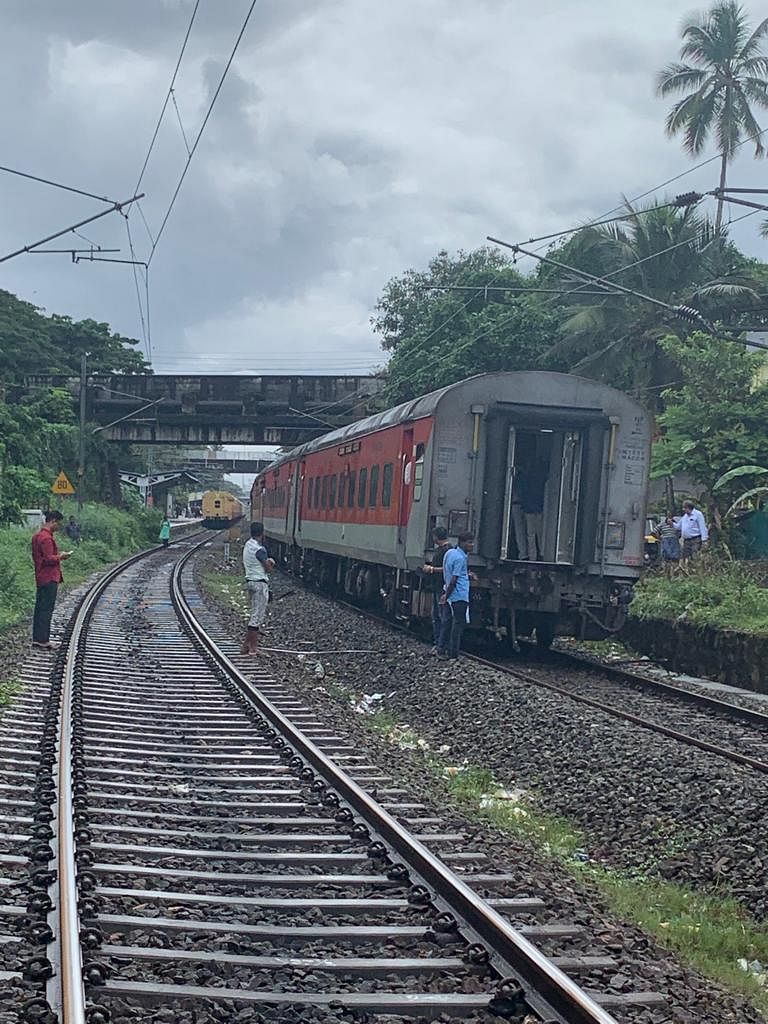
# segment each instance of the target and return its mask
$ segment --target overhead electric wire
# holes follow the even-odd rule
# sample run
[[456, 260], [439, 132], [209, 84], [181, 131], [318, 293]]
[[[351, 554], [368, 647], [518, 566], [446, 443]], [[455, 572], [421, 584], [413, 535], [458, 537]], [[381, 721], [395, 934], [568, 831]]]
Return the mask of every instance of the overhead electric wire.
[[[669, 178], [629, 200], [625, 200], [592, 220], [585, 223], [577, 228], [568, 229], [551, 235], [541, 236], [541, 239], [549, 239], [567, 234], [571, 234], [589, 227], [597, 226], [602, 221], [625, 208], [627, 204], [632, 205], [704, 167], [716, 161], [721, 160], [721, 154], [716, 154]], [[759, 138], [768, 131], [767, 127], [735, 144], [735, 149]], [[541, 240], [535, 238], [528, 240], [528, 244]], [[540, 246], [537, 252], [546, 246]], [[642, 213], [648, 211], [636, 211]]]
[[196, 0], [172, 76], [170, 85], [165, 97], [148, 149], [147, 153], [134, 189], [134, 193], [138, 191], [142, 181], [155, 145], [167, 106], [170, 99], [196, 16], [200, 0]]
[[[423, 345], [441, 330], [456, 317], [465, 311], [483, 289], [484, 288], [476, 288], [476, 294], [471, 296], [466, 302], [456, 310], [445, 320], [440, 324], [423, 339], [419, 343]], [[362, 397], [363, 385], [358, 390], [358, 395], [354, 393], [347, 398]], [[328, 406], [322, 407], [315, 411], [322, 413], [336, 403], [332, 403]]]
[[143, 197], [139, 195], [120, 202], [113, 203], [110, 207], [98, 213], [60, 230], [39, 240], [0, 257], [0, 264], [17, 256], [34, 249], [64, 235], [72, 232], [76, 229], [82, 227], [114, 212], [122, 212], [123, 208]]
[[147, 262], [150, 265], [186, 176], [188, 170], [212, 112], [229, 70], [233, 62], [238, 49], [258, 0], [252, 0], [227, 62], [221, 76], [202, 123], [193, 143], [180, 177], [151, 249]]
[[151, 244], [154, 244], [154, 237], [152, 233], [145, 215], [142, 208], [141, 203], [137, 203], [136, 205], [143, 223]]
[[183, 124], [176, 98], [175, 92], [172, 88], [171, 92], [172, 100], [178, 123], [188, 156], [191, 155], [189, 144]]
[[[45, 178], [4, 166], [0, 166], [0, 171], [41, 183], [56, 188], [80, 195], [110, 204], [114, 204], [114, 200], [110, 198], [98, 195], [94, 193], [67, 185]], [[134, 194], [138, 190], [134, 188]]]
[[147, 334], [141, 296], [136, 263], [136, 257], [130, 229], [129, 218], [125, 215], [125, 223], [130, 251], [132, 260], [132, 269], [139, 311], [142, 334], [147, 359], [151, 364], [151, 356], [147, 338]]

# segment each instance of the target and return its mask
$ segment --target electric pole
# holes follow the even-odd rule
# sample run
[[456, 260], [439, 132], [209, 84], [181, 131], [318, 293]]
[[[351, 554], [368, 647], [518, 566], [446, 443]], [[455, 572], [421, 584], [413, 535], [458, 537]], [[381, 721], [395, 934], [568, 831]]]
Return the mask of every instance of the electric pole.
[[80, 391], [79, 414], [79, 454], [77, 474], [78, 478], [77, 498], [78, 502], [78, 514], [82, 513], [83, 497], [82, 490], [84, 482], [86, 450], [86, 439], [85, 435], [86, 417], [87, 371], [87, 355], [85, 351], [81, 356]]

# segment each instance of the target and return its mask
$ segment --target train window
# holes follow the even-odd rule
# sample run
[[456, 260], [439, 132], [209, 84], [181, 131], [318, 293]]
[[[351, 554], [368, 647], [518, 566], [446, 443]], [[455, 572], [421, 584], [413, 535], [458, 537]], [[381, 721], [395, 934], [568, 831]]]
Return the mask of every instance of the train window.
[[388, 508], [391, 504], [393, 473], [393, 464], [389, 463], [384, 465], [383, 469], [382, 486], [382, 506]]
[[221, 501], [219, 500], [215, 500], [214, 503], [214, 507], [217, 508], [221, 508]]
[[328, 488], [329, 476], [325, 475], [322, 479], [321, 492], [321, 508], [327, 508], [328, 500]]
[[330, 477], [329, 484], [329, 508], [335, 508], [336, 502], [337, 478], [336, 473]]
[[366, 501], [367, 480], [368, 474], [368, 468], [361, 468], [359, 475], [359, 480], [357, 504], [359, 508], [365, 507]]
[[345, 472], [339, 475], [338, 496], [337, 503], [339, 508], [343, 508], [345, 504], [346, 486], [347, 486], [348, 476]]
[[371, 468], [370, 483], [369, 501], [368, 503], [370, 507], [375, 507], [378, 499], [378, 490], [380, 467], [376, 465]]
[[313, 501], [312, 502], [313, 495], [313, 479], [309, 478], [307, 482], [307, 507], [312, 509]]
[[354, 506], [355, 499], [356, 477], [356, 471], [350, 471], [348, 481], [348, 498], [347, 502], [349, 509]]
[[314, 508], [320, 508], [320, 493], [321, 479], [319, 476], [314, 479]]

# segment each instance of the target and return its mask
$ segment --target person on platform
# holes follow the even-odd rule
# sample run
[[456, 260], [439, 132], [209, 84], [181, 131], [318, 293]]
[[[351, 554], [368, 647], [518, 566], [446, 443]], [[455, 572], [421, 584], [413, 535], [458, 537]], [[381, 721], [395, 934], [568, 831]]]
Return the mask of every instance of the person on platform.
[[31, 547], [35, 573], [36, 597], [33, 620], [32, 644], [36, 647], [51, 650], [57, 647], [50, 641], [50, 628], [59, 585], [62, 581], [61, 562], [70, 557], [71, 551], [59, 552], [54, 535], [61, 527], [63, 519], [62, 513], [56, 510], [50, 510], [45, 513], [45, 521], [42, 527], [32, 538]]
[[167, 517], [163, 518], [158, 539], [162, 543], [163, 547], [168, 547], [171, 534], [171, 529], [170, 522]]
[[244, 641], [240, 653], [252, 655], [258, 654], [259, 639], [265, 623], [269, 594], [269, 573], [275, 568], [275, 562], [269, 556], [264, 544], [264, 525], [260, 522], [252, 522], [250, 528], [250, 538], [243, 547], [243, 562], [247, 587], [250, 600], [250, 616]]
[[438, 651], [438, 655], [442, 660], [458, 658], [464, 629], [468, 619], [471, 575], [468, 566], [468, 556], [472, 550], [474, 538], [472, 533], [465, 532], [458, 535], [458, 545], [454, 548], [449, 548], [444, 557], [443, 567], [444, 591], [440, 598], [440, 603], [449, 607], [451, 628], [447, 650], [443, 648]]
[[432, 592], [433, 654], [447, 649], [451, 627], [450, 610], [447, 605], [440, 603], [440, 596], [443, 591], [443, 563], [445, 555], [450, 547], [447, 529], [442, 526], [436, 526], [432, 532], [432, 538], [435, 546], [433, 556], [430, 562], [422, 565], [422, 572], [430, 578], [428, 585]]
[[699, 554], [703, 546], [708, 542], [709, 536], [708, 529], [702, 512], [694, 506], [694, 502], [686, 501], [683, 505], [683, 514], [677, 525], [682, 541], [682, 549], [683, 561], [691, 560]]

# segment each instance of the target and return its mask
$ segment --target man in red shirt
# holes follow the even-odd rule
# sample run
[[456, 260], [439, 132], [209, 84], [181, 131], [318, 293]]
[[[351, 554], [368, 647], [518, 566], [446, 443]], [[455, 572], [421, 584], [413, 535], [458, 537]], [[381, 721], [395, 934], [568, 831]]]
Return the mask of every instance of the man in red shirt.
[[49, 649], [55, 648], [50, 639], [50, 627], [57, 594], [58, 586], [62, 581], [61, 562], [69, 557], [71, 552], [59, 552], [54, 536], [55, 532], [61, 528], [63, 517], [62, 512], [55, 510], [50, 510], [45, 513], [45, 524], [32, 538], [32, 557], [34, 565], [37, 590], [33, 621], [33, 646]]

